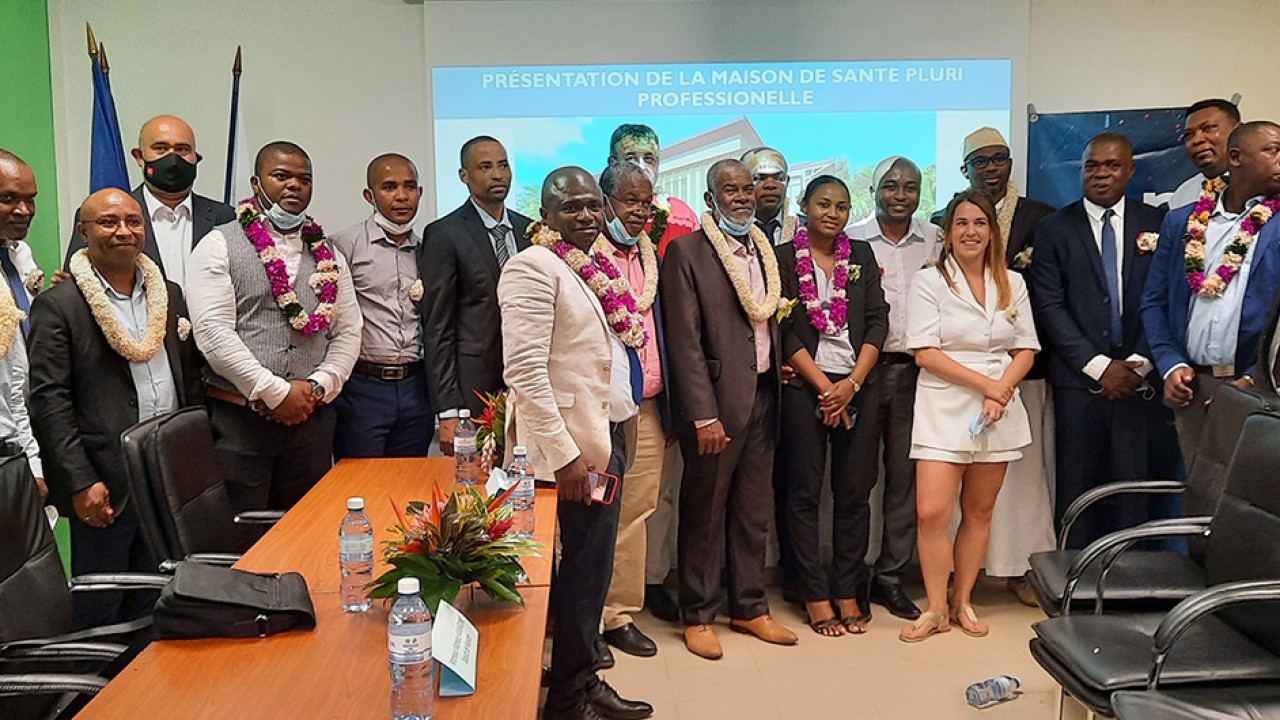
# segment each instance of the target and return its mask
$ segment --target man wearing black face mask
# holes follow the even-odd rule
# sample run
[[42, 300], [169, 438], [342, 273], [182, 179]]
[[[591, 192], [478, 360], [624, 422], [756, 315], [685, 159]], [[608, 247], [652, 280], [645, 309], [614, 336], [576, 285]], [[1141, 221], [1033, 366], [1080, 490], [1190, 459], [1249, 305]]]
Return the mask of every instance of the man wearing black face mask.
[[[144, 210], [145, 242], [143, 252], [157, 264], [167, 279], [184, 288], [187, 262], [196, 243], [216, 226], [234, 220], [233, 210], [223, 203], [195, 194], [192, 190], [201, 156], [197, 153], [193, 129], [179, 117], [161, 114], [146, 122], [140, 130], [138, 146], [130, 152], [142, 171], [144, 182], [130, 193]], [[85, 246], [79, 235], [73, 233], [64, 262], [64, 271], [75, 253]], [[54, 281], [59, 281], [66, 276], [59, 272]]]

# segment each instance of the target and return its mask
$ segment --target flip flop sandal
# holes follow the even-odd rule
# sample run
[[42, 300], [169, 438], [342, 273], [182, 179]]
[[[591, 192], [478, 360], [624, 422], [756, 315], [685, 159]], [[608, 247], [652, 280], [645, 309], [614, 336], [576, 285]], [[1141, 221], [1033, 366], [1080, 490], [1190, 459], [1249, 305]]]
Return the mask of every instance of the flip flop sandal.
[[[989, 628], [982, 624], [974, 612], [971, 605], [961, 605], [952, 609], [951, 618], [954, 623], [962, 632], [971, 637], [986, 637], [989, 633]], [[982, 625], [982, 629], [978, 630], [971, 630], [969, 626], [966, 626], [965, 620], [972, 626], [977, 626]]]
[[848, 634], [858, 635], [867, 633], [866, 621], [859, 617], [847, 617], [839, 619]]
[[[918, 643], [933, 635], [947, 632], [951, 629], [946, 619], [938, 613], [926, 610], [914, 623], [903, 628], [899, 634], [899, 639], [906, 643]], [[908, 631], [918, 631], [926, 628], [932, 622], [932, 626], [925, 634], [917, 636], [906, 635]]]
[[812, 628], [814, 632], [825, 637], [838, 637], [844, 633], [831, 634], [825, 631], [842, 626], [841, 620], [837, 618], [829, 618], [824, 620], [814, 621], [810, 620], [807, 624]]

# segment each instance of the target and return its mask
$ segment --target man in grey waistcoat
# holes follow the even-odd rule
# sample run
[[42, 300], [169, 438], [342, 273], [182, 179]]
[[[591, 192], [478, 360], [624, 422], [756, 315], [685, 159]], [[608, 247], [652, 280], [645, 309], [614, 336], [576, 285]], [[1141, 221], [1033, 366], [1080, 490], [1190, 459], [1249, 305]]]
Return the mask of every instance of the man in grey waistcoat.
[[360, 349], [362, 320], [346, 261], [324, 239], [323, 231], [305, 211], [312, 196], [312, 165], [306, 152], [294, 143], [278, 141], [266, 145], [257, 153], [251, 185], [255, 196], [239, 203], [236, 220], [216, 227], [197, 245], [188, 265], [187, 289], [196, 343], [208, 362], [204, 377], [219, 458], [235, 509], [289, 509], [331, 468], [335, 414], [330, 405], [350, 375]]

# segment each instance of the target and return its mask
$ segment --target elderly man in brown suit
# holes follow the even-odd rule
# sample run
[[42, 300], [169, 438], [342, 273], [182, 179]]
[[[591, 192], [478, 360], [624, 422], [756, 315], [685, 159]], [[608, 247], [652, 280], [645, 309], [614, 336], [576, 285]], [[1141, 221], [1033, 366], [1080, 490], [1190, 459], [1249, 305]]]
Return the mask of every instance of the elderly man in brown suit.
[[673, 403], [685, 466], [681, 489], [678, 546], [681, 609], [686, 647], [696, 655], [715, 660], [723, 654], [712, 624], [719, 609], [722, 577], [728, 577], [730, 628], [783, 646], [797, 643], [796, 635], [772, 619], [764, 591], [765, 542], [773, 508], [772, 475], [782, 363], [775, 315], [779, 302], [780, 280], [770, 242], [753, 223], [755, 200], [751, 174], [743, 162], [723, 159], [710, 167], [701, 230], [673, 240], [667, 251], [660, 279]]

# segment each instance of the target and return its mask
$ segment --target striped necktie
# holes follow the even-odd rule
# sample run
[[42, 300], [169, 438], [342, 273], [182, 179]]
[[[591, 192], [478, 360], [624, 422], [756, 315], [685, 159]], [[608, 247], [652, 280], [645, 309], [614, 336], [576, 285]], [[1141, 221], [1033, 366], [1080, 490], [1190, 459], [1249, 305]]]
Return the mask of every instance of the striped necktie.
[[496, 257], [500, 270], [510, 258], [510, 252], [506, 242], [506, 236], [509, 229], [505, 224], [499, 224], [490, 228], [489, 231], [494, 247]]

